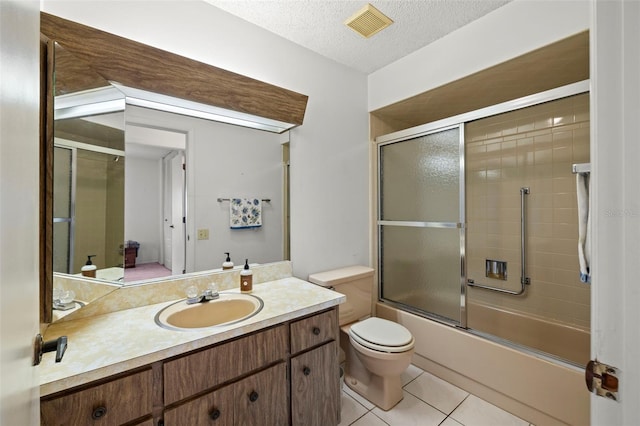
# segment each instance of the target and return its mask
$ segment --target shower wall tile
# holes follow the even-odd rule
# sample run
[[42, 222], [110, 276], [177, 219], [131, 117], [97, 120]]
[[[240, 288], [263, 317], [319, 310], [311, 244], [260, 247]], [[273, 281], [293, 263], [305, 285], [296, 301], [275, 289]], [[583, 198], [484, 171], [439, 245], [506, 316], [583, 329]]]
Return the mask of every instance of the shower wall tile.
[[[466, 244], [467, 276], [480, 283], [508, 289], [520, 289], [520, 187], [530, 187], [530, 193], [526, 199], [528, 219], [527, 228], [527, 274], [532, 281], [524, 296], [514, 297], [471, 288], [467, 291], [469, 301], [561, 323], [567, 326], [588, 329], [590, 318], [590, 287], [579, 281], [577, 250], [577, 209], [575, 177], [570, 169], [573, 163], [589, 162], [589, 94], [584, 94], [468, 123], [465, 130], [466, 204], [467, 232]], [[485, 259], [504, 260], [508, 263], [507, 281], [485, 278]]]

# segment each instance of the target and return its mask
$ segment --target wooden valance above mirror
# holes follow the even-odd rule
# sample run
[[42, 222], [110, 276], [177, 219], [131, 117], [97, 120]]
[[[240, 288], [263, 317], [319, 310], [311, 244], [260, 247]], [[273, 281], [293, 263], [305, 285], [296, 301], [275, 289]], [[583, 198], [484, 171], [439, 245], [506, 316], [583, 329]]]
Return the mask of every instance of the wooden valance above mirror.
[[109, 81], [113, 81], [129, 87], [266, 118], [300, 126], [303, 122], [308, 96], [304, 95], [216, 67], [118, 36], [46, 13], [41, 12], [41, 34], [60, 45], [73, 56], [89, 64], [93, 70]]

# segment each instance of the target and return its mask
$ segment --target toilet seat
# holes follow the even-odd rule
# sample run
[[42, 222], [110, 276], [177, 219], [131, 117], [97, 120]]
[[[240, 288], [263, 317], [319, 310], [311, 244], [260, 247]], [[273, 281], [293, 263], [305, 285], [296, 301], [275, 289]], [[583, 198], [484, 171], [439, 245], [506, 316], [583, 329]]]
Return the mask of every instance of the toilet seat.
[[403, 326], [394, 322], [380, 318], [372, 317], [365, 320], [353, 324], [349, 330], [349, 334], [352, 339], [359, 344], [369, 349], [383, 352], [396, 353], [405, 352], [414, 348], [414, 339], [410, 332]]

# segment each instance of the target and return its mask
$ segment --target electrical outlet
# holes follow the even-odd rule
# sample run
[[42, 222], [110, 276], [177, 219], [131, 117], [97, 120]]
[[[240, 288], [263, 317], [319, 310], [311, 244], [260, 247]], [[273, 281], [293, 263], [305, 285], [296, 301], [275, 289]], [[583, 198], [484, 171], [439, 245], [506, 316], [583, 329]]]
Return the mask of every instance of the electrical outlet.
[[197, 234], [197, 239], [200, 240], [208, 240], [209, 238], [209, 229], [198, 229]]

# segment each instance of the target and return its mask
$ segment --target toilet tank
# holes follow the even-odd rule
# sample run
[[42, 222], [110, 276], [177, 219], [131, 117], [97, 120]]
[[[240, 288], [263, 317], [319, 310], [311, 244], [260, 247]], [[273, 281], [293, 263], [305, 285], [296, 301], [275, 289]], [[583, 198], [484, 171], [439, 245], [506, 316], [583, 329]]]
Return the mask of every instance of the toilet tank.
[[331, 288], [340, 293], [345, 295], [347, 300], [343, 303], [339, 305], [339, 325], [343, 325], [351, 323], [371, 315], [374, 270], [369, 267], [356, 265], [312, 274], [308, 276], [308, 281], [324, 287]]

